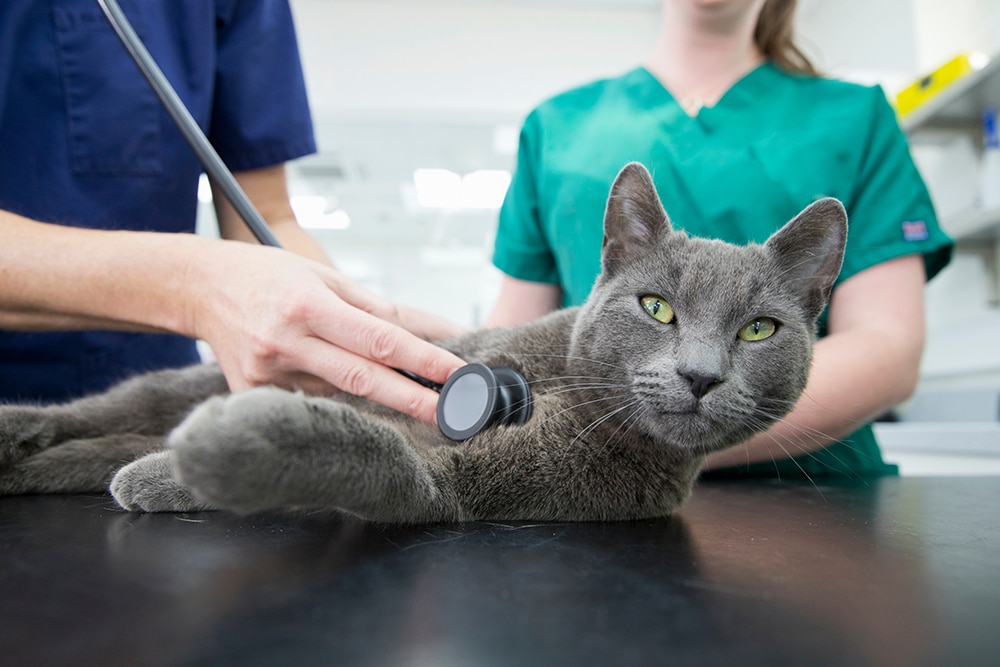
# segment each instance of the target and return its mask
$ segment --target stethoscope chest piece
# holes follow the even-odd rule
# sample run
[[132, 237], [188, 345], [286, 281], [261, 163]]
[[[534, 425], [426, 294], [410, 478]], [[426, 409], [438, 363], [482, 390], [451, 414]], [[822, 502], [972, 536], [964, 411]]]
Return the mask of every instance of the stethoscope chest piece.
[[463, 441], [495, 424], [523, 424], [529, 419], [532, 411], [532, 400], [529, 386], [524, 377], [513, 369], [506, 367], [490, 368], [481, 364], [468, 364], [452, 374], [441, 390], [437, 408], [437, 419], [440, 430], [451, 440]]

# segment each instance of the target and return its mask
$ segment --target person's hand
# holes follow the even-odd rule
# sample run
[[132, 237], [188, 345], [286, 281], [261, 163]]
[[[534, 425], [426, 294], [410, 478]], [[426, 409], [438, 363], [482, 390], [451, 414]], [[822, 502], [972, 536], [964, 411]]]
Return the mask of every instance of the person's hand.
[[463, 329], [438, 317], [410, 309], [400, 308], [351, 281], [333, 268], [278, 249], [235, 242], [219, 242], [191, 261], [186, 282], [197, 296], [188, 315], [188, 330], [210, 345], [233, 392], [267, 383], [316, 395], [328, 395], [339, 390], [367, 398], [433, 424], [438, 394], [392, 370], [402, 368], [442, 385], [464, 361], [424, 340], [442, 339], [463, 333]]

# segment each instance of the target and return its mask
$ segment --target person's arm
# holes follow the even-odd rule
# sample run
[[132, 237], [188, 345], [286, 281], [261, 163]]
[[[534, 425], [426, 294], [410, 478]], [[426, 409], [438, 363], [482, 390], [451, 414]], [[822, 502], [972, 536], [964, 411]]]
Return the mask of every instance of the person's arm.
[[[286, 249], [308, 258], [330, 264], [330, 259], [316, 240], [298, 224], [291, 206], [287, 186], [285, 164], [270, 167], [233, 173], [235, 179], [281, 243]], [[212, 182], [213, 200], [221, 238], [239, 240], [254, 243], [258, 242], [220, 189]]]
[[559, 285], [521, 280], [503, 274], [499, 295], [489, 315], [483, 325], [488, 328], [513, 326], [535, 320], [559, 308], [562, 294]]
[[173, 332], [209, 342], [233, 391], [268, 383], [324, 395], [337, 388], [371, 399], [432, 423], [438, 395], [393, 371], [391, 367], [405, 369], [442, 384], [463, 362], [453, 355], [419, 338], [435, 327], [358, 286], [331, 267], [282, 250], [237, 242], [205, 239], [193, 235], [83, 229], [40, 223], [0, 210], [0, 328], [36, 330], [91, 328]]
[[743, 444], [709, 456], [703, 468], [711, 469], [782, 459], [815, 451], [849, 434], [910, 396], [916, 387], [924, 341], [924, 267], [920, 255], [911, 255], [876, 265], [848, 279], [834, 291], [829, 308], [829, 334], [816, 344], [812, 369], [806, 390], [791, 413], [768, 430]]

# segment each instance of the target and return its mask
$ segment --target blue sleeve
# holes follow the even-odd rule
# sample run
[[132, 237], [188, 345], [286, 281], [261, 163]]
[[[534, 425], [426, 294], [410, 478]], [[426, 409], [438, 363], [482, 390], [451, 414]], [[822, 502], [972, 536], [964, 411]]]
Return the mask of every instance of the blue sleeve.
[[209, 133], [210, 140], [231, 170], [238, 171], [267, 167], [315, 152], [316, 148], [307, 96], [292, 16], [287, 0], [235, 0], [218, 16], [216, 81]]

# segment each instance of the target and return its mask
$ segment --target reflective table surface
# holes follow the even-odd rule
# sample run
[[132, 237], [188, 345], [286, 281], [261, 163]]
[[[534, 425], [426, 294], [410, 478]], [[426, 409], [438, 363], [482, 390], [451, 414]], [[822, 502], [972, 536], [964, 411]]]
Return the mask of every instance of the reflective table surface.
[[105, 496], [45, 496], [0, 498], [0, 661], [3, 665], [407, 665], [436, 667], [494, 665], [997, 665], [1000, 653], [1000, 478], [886, 478], [835, 485], [765, 481], [701, 483], [684, 509], [674, 518], [652, 521], [580, 524], [482, 523], [405, 527], [378, 526], [324, 512], [239, 516], [223, 513], [140, 515], [123, 513]]

